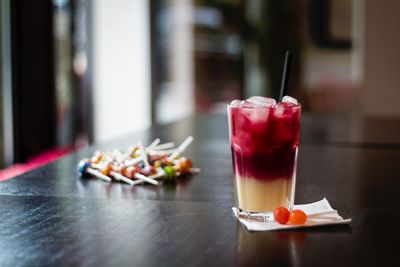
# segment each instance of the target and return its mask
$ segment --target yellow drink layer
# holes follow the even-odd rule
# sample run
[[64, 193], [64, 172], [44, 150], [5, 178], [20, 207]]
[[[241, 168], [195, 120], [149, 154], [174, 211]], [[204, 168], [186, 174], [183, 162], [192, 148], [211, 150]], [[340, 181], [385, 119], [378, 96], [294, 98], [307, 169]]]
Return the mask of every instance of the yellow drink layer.
[[281, 206], [286, 207], [293, 205], [294, 189], [294, 179], [281, 178], [270, 181], [265, 181], [258, 179], [244, 178], [236, 175], [236, 180], [238, 203], [240, 209], [252, 212], [273, 212], [276, 208]]

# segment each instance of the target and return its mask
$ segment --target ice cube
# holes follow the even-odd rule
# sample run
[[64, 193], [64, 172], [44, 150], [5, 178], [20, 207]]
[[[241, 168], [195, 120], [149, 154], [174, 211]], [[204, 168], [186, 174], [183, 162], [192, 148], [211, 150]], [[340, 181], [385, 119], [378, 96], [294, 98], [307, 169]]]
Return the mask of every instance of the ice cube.
[[240, 107], [244, 107], [246, 105], [246, 101], [244, 100], [242, 100], [239, 105]]
[[[270, 108], [244, 108], [240, 109], [241, 114], [248, 120], [250, 124], [245, 128], [241, 128], [244, 129], [251, 129], [248, 127], [252, 127], [256, 125], [260, 125], [261, 128], [266, 126], [264, 125], [266, 125], [269, 118], [269, 114], [271, 110]], [[259, 107], [261, 106], [256, 106]]]
[[289, 103], [296, 105], [298, 105], [298, 101], [294, 98], [289, 96], [285, 96], [282, 98], [282, 102]]
[[236, 100], [238, 99], [234, 100], [230, 103], [230, 106], [235, 107], [239, 107], [242, 101], [240, 100]]
[[272, 107], [276, 105], [276, 103], [275, 99], [271, 98], [264, 97], [260, 96], [252, 96], [246, 100], [246, 102], [252, 104], [252, 106], [259, 107]]
[[289, 115], [288, 112], [289, 112], [286, 106], [288, 105], [285, 103], [279, 103], [274, 110], [274, 116], [277, 118], [279, 118]]
[[243, 100], [240, 104], [240, 107], [243, 108], [254, 108], [259, 107], [259, 106], [250, 102], [246, 101]]

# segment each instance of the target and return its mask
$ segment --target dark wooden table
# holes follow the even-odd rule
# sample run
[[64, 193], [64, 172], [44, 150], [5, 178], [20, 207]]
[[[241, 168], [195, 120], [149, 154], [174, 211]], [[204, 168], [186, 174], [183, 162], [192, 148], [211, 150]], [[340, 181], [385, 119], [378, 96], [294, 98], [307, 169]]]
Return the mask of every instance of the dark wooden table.
[[[169, 125], [158, 127], [109, 143], [83, 150], [53, 163], [0, 184], [0, 266], [258, 266], [399, 266], [400, 262], [398, 255], [399, 242], [400, 210], [397, 196], [400, 192], [400, 121], [392, 120], [329, 117], [303, 115], [296, 195], [296, 203], [306, 203], [319, 200], [325, 196], [344, 217], [351, 217], [353, 221], [350, 226], [335, 226], [293, 231], [252, 233], [246, 232], [232, 215], [231, 208], [234, 204], [230, 152], [227, 135], [227, 122], [224, 114], [202, 114]], [[100, 180], [80, 178], [76, 171], [76, 165], [80, 158], [90, 155], [96, 149], [123, 148], [141, 139], [146, 144], [156, 137], [179, 143], [188, 135], [194, 135], [195, 141], [186, 154], [194, 159], [195, 164], [203, 170], [200, 175], [180, 181], [176, 184], [157, 187], [149, 185], [134, 187], [117, 183], [105, 183]]]

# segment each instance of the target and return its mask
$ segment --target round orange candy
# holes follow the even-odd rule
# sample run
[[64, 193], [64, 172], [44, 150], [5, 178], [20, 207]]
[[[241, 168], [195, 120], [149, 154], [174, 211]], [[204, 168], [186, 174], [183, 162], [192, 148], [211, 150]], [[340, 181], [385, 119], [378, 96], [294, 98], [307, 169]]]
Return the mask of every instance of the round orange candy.
[[193, 164], [191, 160], [184, 157], [182, 157], [181, 159], [180, 157], [179, 166], [179, 170], [181, 173], [185, 173], [189, 172], [189, 171]]
[[293, 225], [302, 225], [306, 223], [307, 219], [307, 215], [301, 210], [294, 210], [290, 212], [289, 219], [289, 223]]

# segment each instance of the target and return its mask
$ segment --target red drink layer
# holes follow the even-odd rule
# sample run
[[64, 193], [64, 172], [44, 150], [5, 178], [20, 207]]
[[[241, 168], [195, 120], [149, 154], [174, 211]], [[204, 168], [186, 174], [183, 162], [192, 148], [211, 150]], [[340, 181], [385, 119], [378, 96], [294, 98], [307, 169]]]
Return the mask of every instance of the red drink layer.
[[268, 107], [229, 107], [230, 133], [232, 156], [235, 175], [241, 177], [241, 179], [254, 179], [262, 181], [272, 181], [276, 179], [292, 179], [295, 166], [295, 160], [297, 148], [299, 141], [300, 115], [301, 106], [293, 103], [281, 103]]

